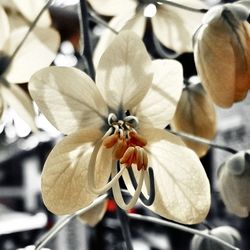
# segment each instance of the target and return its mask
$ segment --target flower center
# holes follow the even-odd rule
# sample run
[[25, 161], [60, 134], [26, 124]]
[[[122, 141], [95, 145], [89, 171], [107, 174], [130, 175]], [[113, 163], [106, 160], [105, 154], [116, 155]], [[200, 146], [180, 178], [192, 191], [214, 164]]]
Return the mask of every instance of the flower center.
[[121, 164], [125, 164], [127, 168], [133, 165], [132, 164], [136, 165], [138, 170], [146, 170], [148, 165], [148, 159], [147, 154], [144, 148], [147, 144], [147, 140], [144, 137], [137, 133], [135, 129], [138, 125], [138, 121], [136, 117], [132, 116], [127, 116], [122, 120], [118, 120], [115, 114], [111, 113], [108, 118], [108, 123], [112, 129], [110, 133], [103, 141], [104, 147], [114, 149], [112, 154], [114, 159], [119, 160]]

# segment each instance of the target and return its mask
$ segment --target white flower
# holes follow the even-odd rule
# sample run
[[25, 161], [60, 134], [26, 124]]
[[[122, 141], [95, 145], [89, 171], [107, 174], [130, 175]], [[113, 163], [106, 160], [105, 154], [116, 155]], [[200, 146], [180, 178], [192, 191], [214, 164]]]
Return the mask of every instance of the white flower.
[[[153, 167], [155, 182], [155, 200], [150, 209], [167, 218], [185, 223], [196, 223], [202, 221], [208, 212], [210, 204], [210, 196], [209, 183], [203, 168], [196, 154], [185, 147], [181, 139], [163, 130], [172, 118], [182, 89], [182, 67], [178, 62], [171, 60], [157, 60], [152, 62], [142, 41], [132, 32], [127, 31], [119, 34], [102, 56], [96, 72], [96, 84], [84, 73], [74, 68], [58, 67], [50, 67], [37, 72], [30, 80], [29, 89], [33, 98], [51, 123], [63, 133], [67, 135], [62, 141], [57, 144], [48, 157], [42, 173], [42, 196], [45, 204], [50, 211], [57, 214], [67, 214], [78, 210], [88, 205], [100, 194], [112, 188], [115, 200], [120, 207], [128, 209], [134, 206], [138, 199], [142, 186], [144, 191], [148, 183], [148, 166]], [[122, 174], [129, 190], [131, 190], [130, 182], [126, 181], [128, 176], [126, 168], [132, 168], [136, 175], [138, 186], [136, 191], [132, 190], [133, 198], [126, 205], [122, 198], [117, 180]], [[122, 167], [117, 171], [117, 161]]]
[[[188, 52], [192, 51], [192, 36], [200, 24], [202, 19], [202, 14], [191, 12], [169, 5], [156, 3], [149, 6], [146, 2], [140, 1], [108, 0], [104, 1], [100, 0], [89, 0], [90, 4], [96, 9], [98, 13], [106, 15], [116, 15], [109, 23], [110, 26], [117, 31], [126, 30], [131, 30], [138, 34], [142, 38], [145, 32], [147, 18], [144, 14], [144, 10], [149, 7], [155, 8], [155, 15], [149, 18], [151, 22], [153, 31], [156, 37], [164, 46], [177, 52], [177, 53]], [[113, 32], [107, 29], [102, 34], [94, 52], [94, 63], [96, 66], [102, 54], [115, 36]], [[200, 0], [175, 0], [176, 3], [198, 8], [204, 8], [205, 6]]]
[[[59, 33], [53, 29], [48, 27], [44, 28], [35, 28], [29, 35], [13, 58], [13, 59], [9, 65], [9, 61], [15, 51], [28, 31], [28, 26], [20, 27], [16, 29], [10, 29], [9, 21], [4, 9], [0, 6], [0, 68], [0, 106], [3, 107], [5, 102], [11, 107], [30, 125], [33, 130], [35, 130], [34, 117], [35, 116], [30, 98], [27, 95], [18, 85], [14, 85], [13, 83], [23, 83], [28, 81], [33, 73], [46, 66], [49, 66], [54, 59], [60, 43]], [[6, 79], [9, 84], [4, 84]]]
[[247, 20], [249, 16], [249, 9], [246, 5], [250, 5], [250, 1], [241, 1], [231, 4], [226, 4], [214, 7], [209, 10], [204, 17], [203, 24], [197, 32], [195, 36], [194, 49], [195, 62], [199, 75], [206, 90], [213, 100], [217, 105], [226, 108], [232, 106], [234, 102], [240, 101], [245, 98], [250, 87], [250, 70], [249, 66], [250, 62], [249, 32], [250, 28], [249, 24]]

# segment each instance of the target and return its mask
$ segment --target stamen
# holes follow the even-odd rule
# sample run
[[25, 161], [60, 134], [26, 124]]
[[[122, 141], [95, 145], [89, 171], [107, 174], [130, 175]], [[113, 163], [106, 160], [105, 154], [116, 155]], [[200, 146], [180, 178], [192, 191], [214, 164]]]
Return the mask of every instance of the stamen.
[[123, 139], [119, 139], [115, 147], [112, 155], [114, 159], [118, 160], [122, 158], [128, 147], [127, 143], [126, 142], [125, 138], [121, 138]]
[[129, 134], [130, 138], [129, 143], [132, 143], [130, 144], [138, 146], [142, 147], [146, 146], [147, 142], [147, 140], [143, 137], [134, 131], [130, 131]]
[[107, 137], [103, 140], [103, 146], [106, 148], [110, 148], [112, 147], [117, 143], [119, 136], [116, 132], [115, 134], [113, 134]]
[[117, 122], [118, 121], [117, 117], [114, 113], [110, 113], [108, 116], [108, 125], [112, 126], [113, 121], [114, 122]]
[[[114, 197], [115, 200], [117, 205], [121, 208], [125, 210], [128, 210], [134, 207], [135, 206], [141, 192], [143, 182], [145, 173], [145, 171], [141, 171], [140, 173], [139, 182], [137, 187], [133, 196], [127, 204], [125, 203], [121, 193], [121, 189], [119, 183], [120, 182], [115, 182], [112, 188]], [[112, 177], [117, 175], [117, 167], [114, 167], [112, 171]]]
[[[119, 179], [126, 168], [126, 166], [121, 167], [120, 171], [110, 180], [107, 184], [100, 188], [96, 188], [95, 182], [96, 166], [96, 162], [97, 156], [102, 144], [102, 140], [99, 140], [96, 144], [93, 151], [91, 155], [90, 161], [89, 161], [87, 174], [88, 184], [89, 191], [96, 194], [102, 194], [109, 190]], [[116, 164], [116, 162], [114, 159], [112, 162], [113, 169]]]
[[139, 124], [139, 121], [137, 117], [133, 116], [127, 116], [124, 118], [124, 122], [126, 122], [130, 124], [133, 128], [137, 128]]
[[133, 162], [135, 151], [135, 147], [128, 147], [123, 156], [120, 160], [121, 165], [122, 164], [126, 164], [127, 168], [129, 165], [130, 167]]

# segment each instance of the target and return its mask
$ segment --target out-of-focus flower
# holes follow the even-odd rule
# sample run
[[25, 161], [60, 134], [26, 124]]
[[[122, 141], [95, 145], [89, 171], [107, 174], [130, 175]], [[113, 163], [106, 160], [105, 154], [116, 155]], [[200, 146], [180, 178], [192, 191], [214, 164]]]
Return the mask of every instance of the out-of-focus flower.
[[[27, 24], [33, 22], [43, 7], [45, 6], [46, 2], [45, 0], [21, 0], [23, 1], [17, 0], [0, 0], [0, 5], [6, 9], [8, 13], [10, 20], [11, 27], [16, 28], [22, 25], [29, 25]], [[51, 25], [51, 20], [48, 9], [40, 16], [37, 26], [42, 27], [47, 27]]]
[[[206, 230], [204, 231], [211, 235], [215, 236], [224, 241], [232, 245], [232, 246], [239, 247], [241, 241], [241, 237], [240, 234], [237, 229], [234, 228], [230, 226], [221, 226], [215, 228], [211, 230]], [[195, 235], [192, 240], [191, 243], [191, 250], [226, 250], [230, 249], [228, 247], [208, 239], [203, 237], [199, 235]]]
[[[179, 138], [167, 132], [163, 128], [168, 125], [173, 115], [182, 90], [182, 67], [178, 62], [171, 60], [157, 60], [152, 62], [142, 41], [132, 32], [127, 31], [119, 34], [102, 56], [96, 72], [96, 84], [84, 73], [74, 68], [58, 67], [52, 67], [46, 68], [34, 74], [29, 83], [30, 94], [51, 123], [67, 136], [55, 146], [46, 161], [42, 174], [42, 196], [45, 204], [50, 211], [57, 214], [67, 214], [78, 210], [88, 205], [100, 194], [111, 188], [117, 204], [124, 209], [128, 209], [134, 206], [138, 199], [142, 186], [148, 187], [148, 165], [154, 169], [155, 185], [155, 201], [149, 208], [164, 217], [184, 223], [196, 223], [203, 220], [209, 210], [210, 202], [210, 191], [208, 179], [198, 158], [193, 151], [187, 148]], [[138, 186], [128, 204], [124, 203], [118, 183], [118, 177], [127, 174], [127, 167], [138, 173]], [[120, 171], [116, 168], [120, 163]]]
[[[177, 131], [181, 131], [197, 136], [205, 138], [210, 140], [213, 139], [216, 133], [216, 115], [213, 103], [200, 84], [190, 85], [183, 89], [182, 95], [178, 104], [175, 115], [171, 123], [172, 128]], [[204, 156], [209, 148], [208, 146], [203, 144], [186, 139], [183, 139], [186, 145], [197, 153], [198, 156], [200, 157]]]
[[[166, 47], [179, 53], [192, 51], [192, 36], [200, 24], [203, 16], [199, 13], [188, 12], [188, 11], [165, 4], [155, 3], [155, 4], [142, 1], [109, 0], [105, 1], [97, 0], [89, 0], [90, 3], [97, 12], [104, 15], [116, 15], [113, 17], [108, 25], [117, 31], [126, 30], [131, 30], [138, 34], [142, 39], [146, 28], [146, 22], [148, 17], [152, 24], [153, 31], [157, 39]], [[107, 29], [102, 34], [94, 52], [94, 63], [97, 64], [103, 52], [114, 38], [115, 34], [111, 31]], [[198, 8], [204, 8], [205, 4], [198, 0], [177, 0], [176, 3]]]
[[241, 151], [227, 159], [220, 168], [218, 172], [218, 186], [221, 197], [228, 211], [238, 216], [243, 217], [247, 217], [249, 213], [250, 209], [250, 195], [249, 191], [250, 187], [250, 156], [249, 151]]
[[226, 108], [234, 104], [233, 103], [244, 99], [250, 87], [250, 49], [249, 45], [250, 33], [250, 27], [247, 21], [249, 14], [249, 8], [246, 7], [250, 5], [250, 1], [239, 1], [239, 2], [212, 7], [205, 15], [203, 19], [202, 25], [198, 30], [194, 38], [194, 51], [195, 61], [198, 73], [206, 90], [213, 100], [216, 105]]
[[[3, 111], [4, 103], [8, 104], [12, 108], [30, 125], [33, 130], [35, 130], [34, 118], [35, 116], [30, 98], [27, 95], [18, 85], [14, 85], [13, 83], [23, 83], [28, 81], [33, 73], [42, 68], [51, 64], [54, 59], [60, 43], [60, 40], [58, 32], [51, 28], [36, 28], [30, 33], [25, 41], [16, 53], [16, 49], [22, 41], [28, 31], [28, 27], [22, 27], [11, 30], [9, 25], [8, 18], [3, 8], [0, 6], [0, 69], [0, 95], [1, 111]], [[13, 58], [11, 57], [15, 54]]]

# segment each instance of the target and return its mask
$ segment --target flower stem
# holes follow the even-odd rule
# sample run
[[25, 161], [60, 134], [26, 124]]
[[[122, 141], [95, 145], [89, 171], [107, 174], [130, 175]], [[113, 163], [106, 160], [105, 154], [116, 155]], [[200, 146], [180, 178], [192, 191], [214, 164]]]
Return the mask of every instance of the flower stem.
[[65, 217], [60, 220], [47, 232], [36, 242], [34, 250], [39, 250], [43, 248], [54, 236], [58, 233], [70, 222], [78, 216], [83, 214], [87, 212], [101, 203], [106, 199], [107, 199], [108, 195], [106, 194], [103, 195], [99, 197], [88, 206], [70, 215]]
[[113, 28], [104, 20], [93, 11], [89, 10], [89, 14], [91, 19], [95, 22], [102, 25], [106, 28], [107, 28], [113, 32], [114, 34], [118, 35], [119, 33], [118, 31]]
[[28, 37], [29, 35], [35, 27], [41, 16], [44, 12], [51, 4], [53, 0], [48, 0], [47, 2], [41, 10], [34, 20], [31, 24], [27, 32], [15, 50], [11, 56], [9, 60], [8, 67], [9, 67], [16, 55], [21, 48], [24, 43]]
[[182, 132], [172, 131], [174, 130], [168, 130], [169, 132], [185, 139], [186, 139], [202, 144], [208, 145], [214, 148], [220, 149], [228, 152], [234, 154], [238, 152], [238, 151], [230, 147], [219, 145], [208, 140], [204, 138], [196, 136]]
[[82, 56], [86, 59], [88, 68], [88, 72], [90, 76], [94, 81], [95, 77], [95, 71], [92, 58], [92, 50], [90, 41], [89, 28], [89, 19], [87, 5], [86, 0], [80, 0], [80, 9], [81, 15], [79, 15], [80, 21], [81, 34], [83, 46]]
[[199, 9], [191, 7], [176, 3], [172, 1], [164, 0], [153, 0], [154, 3], [161, 3], [173, 6], [174, 7], [180, 8], [188, 11], [201, 13], [205, 13], [209, 10], [207, 9]]
[[129, 228], [128, 217], [125, 211], [119, 207], [117, 205], [117, 218], [119, 219], [120, 223], [120, 225], [123, 237], [126, 244], [126, 246], [127, 250], [133, 250], [133, 246], [132, 245], [130, 229]]
[[137, 220], [145, 221], [154, 223], [169, 227], [189, 233], [198, 235], [208, 239], [224, 246], [228, 248], [228, 249], [239, 250], [241, 250], [240, 249], [234, 246], [219, 238], [207, 233], [182, 225], [172, 222], [163, 220], [161, 219], [150, 216], [146, 216], [137, 214], [128, 214], [129, 217], [134, 219]]

